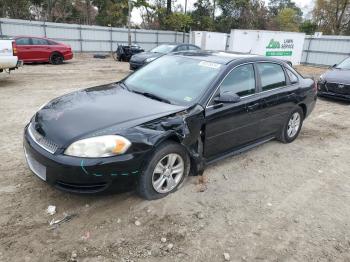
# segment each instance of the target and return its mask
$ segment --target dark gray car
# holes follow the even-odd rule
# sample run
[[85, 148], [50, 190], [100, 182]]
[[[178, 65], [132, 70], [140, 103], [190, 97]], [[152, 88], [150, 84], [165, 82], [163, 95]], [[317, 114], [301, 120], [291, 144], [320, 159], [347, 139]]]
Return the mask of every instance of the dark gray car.
[[152, 61], [159, 57], [172, 52], [188, 51], [192, 51], [199, 50], [201, 49], [197, 46], [190, 44], [164, 44], [156, 47], [147, 52], [143, 52], [138, 54], [133, 55], [129, 62], [131, 70], [135, 70]]
[[318, 83], [318, 95], [321, 96], [335, 98], [350, 101], [350, 57], [340, 63], [333, 66], [327, 72], [320, 76]]

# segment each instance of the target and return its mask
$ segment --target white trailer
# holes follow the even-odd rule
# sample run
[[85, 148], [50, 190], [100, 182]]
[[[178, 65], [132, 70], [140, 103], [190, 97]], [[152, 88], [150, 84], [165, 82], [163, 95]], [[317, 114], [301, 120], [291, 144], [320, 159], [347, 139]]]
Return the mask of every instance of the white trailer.
[[190, 43], [198, 46], [203, 50], [213, 50], [224, 51], [226, 50], [227, 40], [227, 34], [223, 33], [214, 32], [200, 31], [192, 31], [190, 35]]
[[291, 61], [295, 65], [301, 64], [300, 63], [302, 55], [305, 36], [304, 33], [289, 32], [275, 31], [253, 30], [235, 30], [231, 30], [229, 47], [229, 51], [243, 53], [247, 53], [279, 58], [279, 59]]

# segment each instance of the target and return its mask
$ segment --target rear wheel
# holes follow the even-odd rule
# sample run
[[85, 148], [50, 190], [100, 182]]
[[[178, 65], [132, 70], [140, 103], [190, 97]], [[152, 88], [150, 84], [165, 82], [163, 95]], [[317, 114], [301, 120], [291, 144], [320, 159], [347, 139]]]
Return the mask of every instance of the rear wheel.
[[300, 132], [303, 123], [304, 117], [302, 108], [298, 108], [293, 111], [290, 115], [283, 128], [278, 139], [279, 140], [284, 143], [290, 143], [294, 141], [296, 139]]
[[140, 176], [137, 189], [140, 196], [148, 200], [158, 199], [164, 197], [177, 190], [182, 183], [189, 172], [190, 162], [187, 152], [181, 145], [173, 142], [166, 142], [157, 149], [142, 175]]
[[64, 59], [64, 58], [61, 54], [57, 53], [53, 53], [52, 55], [51, 53], [50, 59], [50, 63], [54, 65], [62, 64]]

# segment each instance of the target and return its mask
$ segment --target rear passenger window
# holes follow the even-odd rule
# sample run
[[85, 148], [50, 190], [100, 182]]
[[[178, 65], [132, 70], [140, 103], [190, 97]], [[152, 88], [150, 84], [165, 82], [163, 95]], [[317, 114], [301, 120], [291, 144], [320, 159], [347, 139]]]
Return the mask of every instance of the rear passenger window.
[[48, 45], [48, 41], [44, 39], [34, 38], [32, 38], [32, 45]]
[[187, 51], [188, 49], [186, 45], [182, 45], [182, 46], [177, 47], [176, 51]]
[[227, 76], [222, 83], [220, 87], [220, 93], [231, 92], [235, 93], [241, 97], [244, 96], [250, 95], [255, 93], [255, 80], [254, 69], [252, 64], [247, 64], [249, 65], [243, 65], [236, 68], [227, 75]]
[[190, 50], [199, 50], [201, 49], [196, 46], [189, 45], [188, 48]]
[[284, 72], [281, 66], [277, 64], [271, 63], [258, 63], [257, 65], [259, 75], [260, 74], [262, 89], [262, 91], [266, 91], [277, 88], [281, 87], [286, 86], [286, 80]]
[[15, 40], [16, 44], [19, 45], [30, 45], [31, 43], [30, 44], [30, 39], [28, 38], [19, 38]]
[[298, 81], [298, 77], [291, 71], [292, 70], [286, 69], [286, 71], [290, 80], [291, 84], [293, 84], [298, 83], [299, 79]]

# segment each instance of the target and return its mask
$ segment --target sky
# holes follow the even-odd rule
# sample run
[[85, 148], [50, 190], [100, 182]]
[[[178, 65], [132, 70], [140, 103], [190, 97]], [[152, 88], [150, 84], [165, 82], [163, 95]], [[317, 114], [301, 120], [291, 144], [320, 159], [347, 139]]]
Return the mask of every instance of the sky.
[[[294, 0], [298, 7], [300, 7], [306, 16], [312, 10], [313, 6], [314, 0]], [[135, 8], [132, 12], [131, 21], [135, 24], [140, 24], [142, 21], [140, 13], [140, 10], [136, 9]], [[193, 6], [196, 1], [197, 0], [187, 0], [187, 10], [191, 10], [194, 8]], [[179, 4], [184, 8], [185, 4], [185, 0], [176, 0], [176, 5], [180, 5]], [[266, 5], [268, 4], [269, 0], [262, 0], [265, 1]]]

